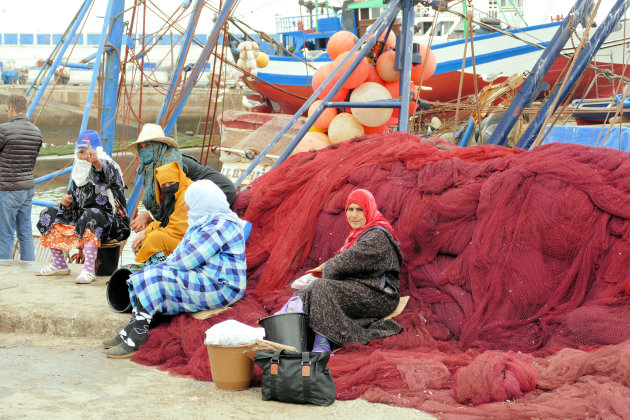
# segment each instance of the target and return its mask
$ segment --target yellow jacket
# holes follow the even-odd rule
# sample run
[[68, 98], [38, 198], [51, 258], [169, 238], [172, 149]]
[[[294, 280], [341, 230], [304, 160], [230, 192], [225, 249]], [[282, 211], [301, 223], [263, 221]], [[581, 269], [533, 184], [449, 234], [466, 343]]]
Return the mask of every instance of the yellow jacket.
[[162, 199], [161, 185], [168, 182], [179, 182], [179, 187], [175, 195], [176, 202], [173, 213], [170, 215], [168, 224], [164, 227], [160, 227], [160, 221], [152, 221], [145, 230], [146, 234], [140, 249], [136, 255], [135, 260], [140, 263], [144, 262], [154, 254], [161, 251], [168, 255], [173, 251], [180, 242], [188, 226], [188, 218], [184, 199], [185, 191], [193, 181], [187, 177], [177, 162], [171, 162], [169, 164], [156, 168], [154, 178], [157, 204], [160, 204]]

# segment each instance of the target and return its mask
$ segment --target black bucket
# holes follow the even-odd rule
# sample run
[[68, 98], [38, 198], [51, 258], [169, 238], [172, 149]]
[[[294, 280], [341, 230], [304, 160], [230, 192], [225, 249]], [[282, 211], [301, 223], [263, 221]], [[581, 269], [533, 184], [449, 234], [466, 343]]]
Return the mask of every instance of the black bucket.
[[267, 340], [286, 345], [295, 347], [300, 352], [308, 351], [306, 314], [302, 313], [284, 313], [286, 314], [273, 315], [259, 320], [260, 325], [264, 326], [265, 332], [265, 336]]
[[107, 283], [106, 288], [107, 301], [110, 307], [114, 312], [123, 313], [127, 313], [131, 312], [132, 308], [129, 295], [128, 287], [126, 281], [133, 272], [132, 270], [127, 267], [121, 267], [113, 273]]
[[117, 269], [120, 257], [120, 242], [101, 244], [97, 252], [96, 271], [96, 276], [111, 276]]

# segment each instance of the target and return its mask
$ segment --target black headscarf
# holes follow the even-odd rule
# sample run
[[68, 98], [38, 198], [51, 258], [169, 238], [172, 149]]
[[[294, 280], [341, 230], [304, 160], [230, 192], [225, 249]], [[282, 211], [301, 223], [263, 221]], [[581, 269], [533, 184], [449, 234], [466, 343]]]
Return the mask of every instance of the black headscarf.
[[162, 195], [159, 212], [157, 219], [160, 223], [160, 227], [166, 227], [168, 224], [170, 216], [173, 212], [175, 207], [176, 202], [175, 195], [179, 188], [179, 183], [174, 183], [173, 185], [166, 187], [161, 187]]

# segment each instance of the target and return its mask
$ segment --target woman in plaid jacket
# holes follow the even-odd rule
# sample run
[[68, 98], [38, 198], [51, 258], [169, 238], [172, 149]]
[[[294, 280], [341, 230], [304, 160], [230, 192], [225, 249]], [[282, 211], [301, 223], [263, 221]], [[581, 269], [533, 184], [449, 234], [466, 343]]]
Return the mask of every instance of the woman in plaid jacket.
[[102, 344], [109, 349], [106, 353], [109, 358], [130, 358], [146, 340], [150, 322], [157, 311], [171, 315], [201, 311], [230, 305], [242, 298], [246, 285], [246, 272], [244, 222], [230, 210], [225, 194], [210, 180], [200, 180], [190, 185], [185, 193], [185, 201], [188, 212], [188, 227], [181, 242], [164, 262], [149, 266], [131, 275], [127, 282], [134, 307], [130, 322], [119, 334]]

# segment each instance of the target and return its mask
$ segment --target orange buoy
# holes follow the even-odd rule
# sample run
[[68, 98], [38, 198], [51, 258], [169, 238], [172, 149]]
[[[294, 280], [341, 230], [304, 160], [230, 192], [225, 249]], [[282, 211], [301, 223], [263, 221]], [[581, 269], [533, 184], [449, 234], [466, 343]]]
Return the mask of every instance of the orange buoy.
[[256, 57], [256, 66], [259, 68], [264, 68], [268, 65], [269, 61], [269, 57], [266, 53], [262, 52], [259, 52]]
[[[415, 102], [415, 97], [417, 89], [416, 85], [413, 84], [413, 82], [410, 82], [410, 87], [409, 114], [410, 116], [414, 114], [418, 103]], [[389, 92], [393, 98], [400, 98], [400, 81], [386, 83], [385, 87]], [[394, 108], [392, 116], [397, 118], [399, 114], [399, 110]]]
[[[353, 89], [365, 82], [369, 74], [369, 64], [366, 58], [363, 58], [359, 63], [357, 67], [348, 78], [343, 87], [349, 89]], [[356, 57], [358, 53], [353, 54], [353, 57], [341, 68], [340, 64], [347, 55], [347, 51], [339, 54], [333, 63], [334, 68], [339, 70], [336, 75], [335, 80], [338, 80], [342, 74], [346, 72], [351, 63]]]
[[348, 31], [340, 31], [332, 35], [328, 41], [327, 46], [327, 51], [329, 56], [333, 60], [342, 53], [349, 51], [353, 48], [356, 43], [358, 39], [354, 34]]
[[378, 75], [386, 82], [392, 82], [400, 79], [400, 72], [395, 69], [395, 51], [387, 51], [380, 55], [377, 61], [376, 67]]
[[[385, 42], [385, 46], [390, 49], [395, 49], [396, 45], [396, 35], [392, 32], [394, 31], [390, 31], [387, 39]], [[379, 40], [383, 40], [385, 35], [385, 33], [383, 33], [379, 38]]]
[[322, 149], [332, 144], [332, 143], [328, 136], [324, 133], [317, 132], [313, 131], [308, 131], [304, 136], [295, 148], [292, 153], [293, 154], [310, 151]]
[[328, 130], [328, 135], [332, 143], [339, 143], [364, 134], [364, 127], [351, 113], [339, 113], [330, 123]]
[[385, 132], [388, 128], [386, 122], [385, 124], [375, 127], [365, 126], [364, 124], [364, 132], [366, 135], [381, 134]]
[[317, 69], [313, 75], [312, 80], [312, 85], [313, 91], [317, 90], [319, 87], [328, 76], [332, 70], [334, 64], [330, 63], [326, 63]]
[[378, 83], [384, 85], [386, 82], [379, 76], [375, 66], [371, 65], [369, 67], [369, 73], [366, 82], [373, 82]]
[[[323, 111], [312, 126], [320, 130], [326, 131], [329, 125], [332, 120], [337, 114], [337, 110], [334, 108], [327, 108], [323, 110]], [[310, 117], [314, 113], [317, 108], [322, 102], [322, 100], [316, 100], [311, 105], [308, 110], [308, 116]]]
[[[388, 90], [383, 85], [373, 82], [366, 82], [352, 91], [350, 98], [350, 102], [367, 102], [390, 99], [393, 97]], [[393, 108], [351, 108], [351, 112], [359, 122], [365, 126], [375, 127], [383, 124], [392, 116]]]
[[[411, 79], [414, 83], [419, 84], [422, 77], [423, 82], [429, 79], [435, 72], [437, 63], [435, 53], [429, 49], [425, 46], [420, 44], [419, 47], [419, 53], [422, 58], [422, 63], [412, 66], [411, 75]], [[423, 68], [425, 69], [423, 79], [422, 76]]]

